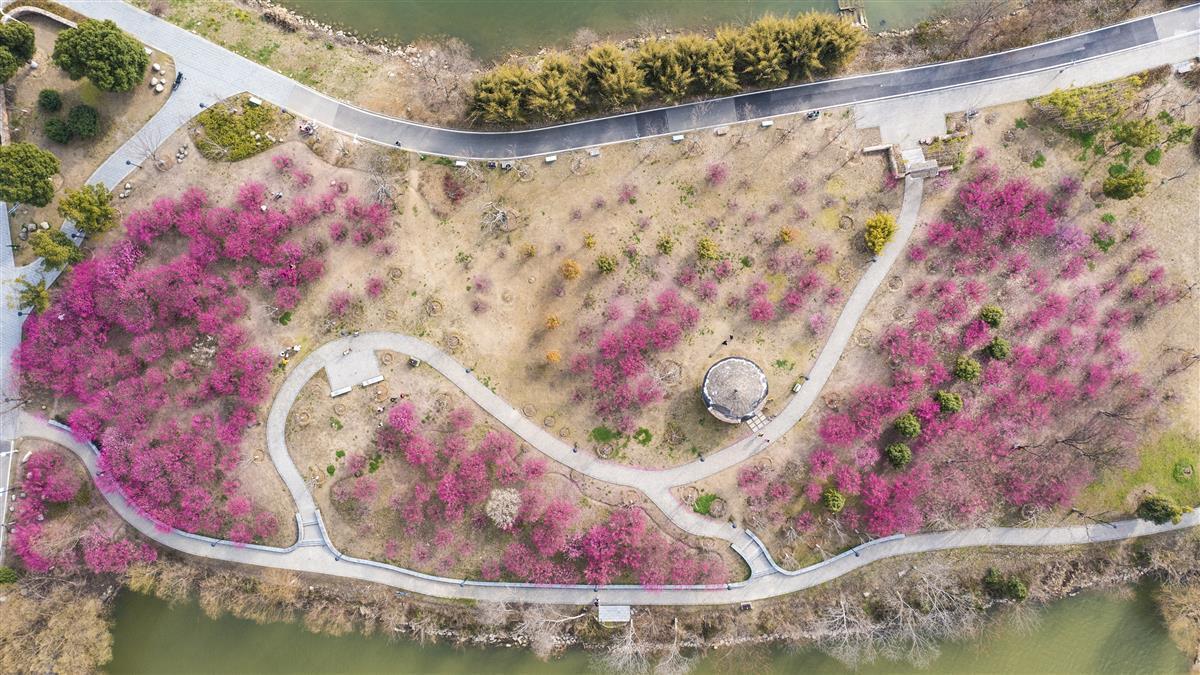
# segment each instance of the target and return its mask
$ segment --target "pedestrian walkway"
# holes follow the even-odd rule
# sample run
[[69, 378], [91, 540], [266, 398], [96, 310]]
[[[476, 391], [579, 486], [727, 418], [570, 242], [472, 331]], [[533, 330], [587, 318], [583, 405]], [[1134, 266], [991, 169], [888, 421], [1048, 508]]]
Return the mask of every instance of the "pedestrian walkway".
[[[146, 538], [183, 553], [213, 560], [353, 579], [384, 584], [407, 591], [435, 597], [480, 601], [570, 605], [599, 604], [626, 605], [713, 605], [761, 600], [813, 587], [885, 558], [958, 548], [1010, 546], [1027, 547], [1079, 545], [1148, 536], [1200, 525], [1200, 511], [1189, 512], [1176, 524], [1156, 525], [1140, 520], [1119, 521], [1114, 524], [1048, 528], [985, 528], [894, 537], [868, 542], [822, 562], [797, 571], [755, 573], [745, 581], [701, 586], [670, 586], [649, 588], [637, 586], [546, 585], [494, 582], [438, 577], [378, 562], [345, 556], [331, 543], [315, 508], [311, 518], [297, 518], [298, 540], [292, 547], [282, 548], [237, 544], [182, 532], [156, 524], [133, 509], [118, 490], [101, 493], [114, 511]], [[94, 478], [97, 468], [95, 448], [77, 441], [67, 430], [23, 412], [16, 419], [19, 436], [46, 440], [63, 446], [77, 454]]]

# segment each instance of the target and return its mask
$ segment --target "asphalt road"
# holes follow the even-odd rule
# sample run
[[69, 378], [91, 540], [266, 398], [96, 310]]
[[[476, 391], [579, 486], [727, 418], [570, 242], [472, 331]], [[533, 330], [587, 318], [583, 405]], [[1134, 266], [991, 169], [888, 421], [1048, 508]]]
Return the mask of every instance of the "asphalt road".
[[500, 159], [536, 156], [801, 112], [907, 95], [1063, 66], [1200, 29], [1200, 3], [1036, 45], [982, 57], [894, 71], [836, 79], [529, 130], [506, 132], [481, 132], [432, 127], [373, 113], [331, 98], [130, 5], [112, 0], [65, 0], [61, 3], [91, 17], [112, 19], [146, 44], [171, 54], [186, 77], [183, 88], [193, 88], [215, 101], [241, 91], [250, 91], [301, 116], [371, 141], [436, 155], [475, 159]]

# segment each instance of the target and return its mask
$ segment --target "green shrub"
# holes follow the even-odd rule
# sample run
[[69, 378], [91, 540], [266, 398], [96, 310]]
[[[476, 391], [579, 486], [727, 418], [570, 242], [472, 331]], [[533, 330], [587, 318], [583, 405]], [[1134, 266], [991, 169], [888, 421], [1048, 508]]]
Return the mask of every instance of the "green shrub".
[[65, 120], [58, 118], [51, 118], [45, 121], [43, 131], [48, 139], [56, 143], [63, 144], [69, 143], [73, 139], [73, 134], [68, 124]]
[[258, 106], [250, 106], [244, 98], [236, 103], [238, 110], [226, 102], [211, 106], [197, 116], [196, 121], [203, 130], [203, 135], [196, 140], [197, 148], [206, 159], [235, 162], [247, 158], [270, 148], [275, 142], [266, 136], [277, 123], [275, 108], [265, 103]]
[[640, 445], [645, 446], [649, 445], [652, 439], [652, 434], [647, 428], [639, 428], [633, 435], [633, 440]]
[[718, 260], [722, 256], [718, 246], [715, 241], [708, 237], [703, 237], [697, 243], [697, 254], [700, 260]]
[[74, 136], [85, 139], [94, 138], [98, 133], [100, 128], [99, 121], [99, 115], [95, 108], [85, 104], [73, 106], [67, 115], [67, 124]]
[[693, 511], [702, 515], [710, 515], [712, 505], [718, 498], [717, 494], [706, 493], [699, 496], [696, 500], [693, 506]]
[[959, 356], [956, 362], [954, 370], [954, 375], [961, 380], [972, 383], [977, 381], [982, 372], [982, 368], [978, 361], [966, 356]]
[[601, 273], [607, 274], [616, 270], [617, 266], [617, 261], [615, 257], [607, 255], [602, 255], [597, 257], [596, 262], [597, 267]]
[[1005, 316], [1004, 310], [1000, 307], [994, 304], [990, 304], [982, 307], [979, 315], [981, 320], [993, 328], [998, 328], [1001, 324]]
[[888, 445], [885, 449], [885, 455], [891, 465], [896, 468], [902, 468], [910, 463], [912, 459], [912, 452], [910, 447], [906, 444], [897, 442]]
[[1158, 143], [1162, 137], [1162, 133], [1157, 123], [1151, 119], [1137, 119], [1119, 123], [1114, 126], [1112, 132], [1113, 140], [1124, 145], [1135, 147], [1147, 147]]
[[846, 499], [842, 493], [833, 487], [826, 487], [822, 494], [822, 504], [829, 512], [835, 514], [839, 512], [845, 507]]
[[1108, 197], [1119, 200], [1126, 200], [1144, 194], [1149, 181], [1142, 169], [1135, 169], [1119, 175], [1111, 175], [1105, 179], [1102, 185], [1103, 193]]
[[893, 236], [896, 229], [895, 218], [889, 213], [876, 213], [866, 221], [864, 239], [868, 249], [878, 256]]
[[658, 241], [656, 247], [659, 252], [664, 255], [670, 255], [674, 248], [674, 241], [669, 237], [663, 236]]
[[1042, 152], [1038, 152], [1034, 159], [1032, 160], [1031, 165], [1034, 168], [1040, 168], [1044, 167], [1046, 162], [1046, 158]]
[[1149, 150], [1144, 154], [1144, 159], [1148, 165], [1155, 166], [1161, 162], [1162, 156], [1162, 149], [1157, 147]]
[[51, 89], [44, 89], [39, 92], [38, 99], [38, 106], [42, 111], [52, 113], [58, 112], [62, 106], [62, 99], [60, 94], [57, 90]]
[[914, 438], [920, 435], [922, 429], [919, 421], [913, 413], [909, 412], [902, 415], [894, 421], [894, 427], [896, 431], [906, 438]]
[[1136, 510], [1137, 517], [1160, 525], [1169, 522], [1178, 523], [1185, 511], [1175, 500], [1165, 495], [1154, 494], [1143, 498]]
[[993, 358], [999, 360], [1006, 360], [1011, 354], [1011, 346], [1007, 340], [999, 336], [995, 336], [991, 341], [986, 348], [989, 355]]
[[1016, 576], [1004, 576], [993, 568], [989, 568], [983, 579], [983, 586], [988, 595], [994, 598], [1022, 601], [1028, 597], [1028, 590], [1024, 582]]
[[934, 393], [933, 398], [939, 405], [942, 412], [953, 413], [961, 411], [963, 404], [962, 397], [956, 393], [940, 390]]
[[6, 566], [0, 566], [0, 584], [10, 584], [16, 582], [18, 579], [18, 575], [16, 571], [10, 567]]

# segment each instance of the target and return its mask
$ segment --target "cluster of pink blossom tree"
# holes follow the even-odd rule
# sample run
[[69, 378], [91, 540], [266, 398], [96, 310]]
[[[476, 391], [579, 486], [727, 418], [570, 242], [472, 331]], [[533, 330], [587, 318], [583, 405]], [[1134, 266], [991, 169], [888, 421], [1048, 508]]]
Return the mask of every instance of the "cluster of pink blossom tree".
[[[389, 410], [387, 423], [377, 432], [376, 445], [382, 454], [401, 457], [420, 474], [394, 495], [358, 494], [363, 480], [369, 478], [361, 463], [344, 466], [345, 476], [334, 486], [334, 499], [352, 507], [384, 503], [399, 518], [409, 538], [435, 541], [435, 547], [414, 546], [412, 555], [417, 562], [432, 562], [443, 572], [474, 548], [467, 536], [493, 539], [500, 537], [504, 553], [483, 563], [479, 573], [487, 580], [505, 579], [543, 583], [608, 583], [625, 580], [651, 585], [724, 581], [726, 573], [718, 557], [701, 555], [653, 530], [641, 509], [621, 508], [589, 526], [575, 501], [549, 493], [543, 480], [547, 469], [545, 458], [520, 459], [516, 439], [507, 433], [489, 429], [473, 447], [468, 438], [475, 427], [472, 413], [465, 409], [454, 409], [443, 424], [423, 422], [413, 403], [403, 402]], [[498, 490], [515, 490], [520, 496], [515, 517], [500, 524], [489, 518], [484, 507], [489, 495]], [[390, 560], [401, 554], [399, 543], [392, 539], [383, 552]]]
[[[663, 394], [650, 371], [648, 360], [657, 353], [668, 351], [676, 346], [685, 333], [695, 327], [699, 317], [699, 309], [683, 300], [672, 288], [659, 293], [654, 300], [639, 302], [631, 317], [617, 328], [605, 331], [597, 341], [594, 354], [576, 354], [571, 360], [571, 372], [581, 375], [590, 375], [591, 388], [576, 391], [577, 399], [592, 398], [596, 412], [605, 420], [613, 422], [625, 434], [637, 429], [634, 416], [638, 410], [661, 399]], [[620, 321], [623, 312], [614, 303], [605, 310], [605, 321], [612, 323]]]
[[95, 522], [82, 534], [74, 531], [65, 514], [53, 515], [48, 511], [52, 504], [65, 504], [75, 500], [82, 485], [82, 478], [61, 453], [42, 449], [33, 452], [21, 468], [20, 491], [22, 498], [14, 500], [10, 546], [25, 568], [31, 572], [43, 573], [53, 569], [70, 569], [77, 566], [81, 557], [88, 570], [99, 573], [121, 573], [134, 561], [150, 562], [156, 559], [156, 551], [147, 544], [134, 542], [122, 536], [123, 527], [119, 526], [110, 530]]
[[[68, 419], [76, 437], [98, 444], [104, 489], [120, 488], [133, 506], [166, 526], [247, 542], [268, 537], [277, 529], [276, 517], [246, 500], [237, 476], [243, 434], [258, 421], [258, 409], [266, 402], [273, 359], [252, 343], [240, 322], [256, 299], [286, 310], [295, 306], [305, 285], [323, 275], [325, 240], [302, 232], [324, 214], [336, 213], [341, 191], [336, 187], [315, 206], [302, 193], [276, 209], [263, 183], [249, 182], [239, 188], [233, 206], [214, 206], [202, 190], [191, 188], [176, 198], [164, 197], [125, 218], [127, 236], [74, 267], [59, 285], [49, 309], [26, 320], [23, 340], [14, 357], [25, 387], [46, 391], [76, 403]], [[385, 218], [386, 209], [345, 198], [342, 208], [353, 220], [372, 232]]]
[[[910, 299], [921, 306], [909, 321], [891, 326], [880, 339], [880, 354], [890, 369], [890, 382], [862, 385], [819, 421], [820, 446], [808, 456], [804, 512], [788, 525], [807, 532], [827, 510], [842, 528], [880, 536], [926, 528], [1002, 521], [1023, 510], [1063, 507], [1104, 468], [1131, 465], [1138, 433], [1153, 403], [1153, 392], [1121, 345], [1124, 334], [1156, 309], [1182, 298], [1179, 287], [1170, 284], [1152, 249], [1133, 247], [1139, 228], [1116, 231], [1097, 224], [1091, 235], [1067, 219], [1078, 184], [1069, 180], [1046, 192], [1023, 180], [1004, 180], [993, 167], [984, 166], [965, 182], [945, 219], [929, 224], [925, 241], [908, 251], [913, 264], [907, 286]], [[738, 480], [754, 512], [763, 512], [763, 487], [771, 482], [743, 471]], [[822, 498], [830, 488], [847, 498], [845, 508], [823, 509]], [[883, 461], [885, 448], [900, 444], [896, 461]]]

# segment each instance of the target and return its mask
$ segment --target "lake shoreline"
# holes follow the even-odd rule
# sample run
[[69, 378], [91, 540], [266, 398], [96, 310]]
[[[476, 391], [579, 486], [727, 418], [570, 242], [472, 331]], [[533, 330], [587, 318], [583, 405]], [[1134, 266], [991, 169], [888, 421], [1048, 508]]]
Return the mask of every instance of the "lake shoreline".
[[[833, 653], [874, 653], [886, 647], [874, 643], [891, 628], [861, 615], [853, 633], [830, 632], [824, 613], [830, 606], [868, 603], [872, 595], [888, 593], [921, 594], [923, 578], [939, 591], [963, 601], [952, 610], [937, 617], [955, 627], [951, 633], [933, 622], [914, 624], [919, 643], [978, 639], [1003, 619], [1033, 609], [1040, 611], [1058, 601], [1087, 592], [1129, 588], [1148, 581], [1169, 585], [1193, 579], [1200, 564], [1195, 534], [1188, 531], [1118, 544], [1053, 550], [963, 550], [885, 561], [805, 592], [753, 604], [749, 610], [730, 605], [703, 608], [639, 607], [634, 611], [640, 653], [658, 656], [688, 652], [709, 653], [750, 646], [784, 649], [814, 648]], [[228, 615], [264, 623], [299, 622], [311, 633], [397, 636], [423, 644], [442, 642], [459, 647], [516, 648], [549, 660], [578, 649], [602, 659], [622, 643], [613, 641], [615, 630], [602, 628], [592, 619], [593, 607], [552, 607], [449, 602], [396, 594], [391, 589], [368, 584], [298, 576], [275, 571], [262, 574], [173, 557], [160, 560], [156, 579], [135, 581], [129, 585], [173, 603], [195, 598], [193, 591], [181, 596], [171, 578], [187, 577], [210, 619]], [[988, 568], [1025, 581], [1031, 598], [1023, 603], [989, 597], [979, 584]], [[266, 607], [261, 597], [278, 598], [280, 586], [306, 588], [306, 592]]]

